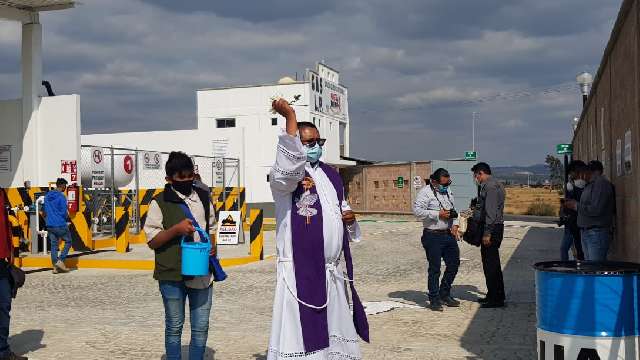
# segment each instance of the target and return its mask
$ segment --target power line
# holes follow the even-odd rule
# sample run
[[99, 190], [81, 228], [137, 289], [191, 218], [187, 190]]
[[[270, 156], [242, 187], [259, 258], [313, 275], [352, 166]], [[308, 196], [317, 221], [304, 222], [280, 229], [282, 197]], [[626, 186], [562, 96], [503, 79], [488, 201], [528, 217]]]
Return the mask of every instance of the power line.
[[[487, 104], [488, 103], [503, 101], [514, 101], [538, 96], [542, 96], [546, 97], [575, 91], [576, 87], [575, 83], [571, 82], [566, 82], [549, 87], [539, 88], [533, 88], [504, 92], [500, 92], [496, 94], [489, 95], [467, 99], [443, 101], [452, 106], [457, 105], [461, 106]], [[432, 107], [437, 104], [426, 103], [412, 106], [399, 106], [392, 109], [395, 111], [407, 111], [418, 110]], [[368, 109], [364, 109], [356, 112], [363, 113], [375, 112], [375, 110]]]

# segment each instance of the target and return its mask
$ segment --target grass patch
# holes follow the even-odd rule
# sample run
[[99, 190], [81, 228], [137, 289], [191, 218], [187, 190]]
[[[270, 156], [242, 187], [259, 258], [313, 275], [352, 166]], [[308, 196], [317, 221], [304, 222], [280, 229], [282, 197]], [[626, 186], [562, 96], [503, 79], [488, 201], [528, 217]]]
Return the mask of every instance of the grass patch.
[[526, 215], [543, 216], [553, 216], [557, 215], [556, 210], [553, 206], [547, 203], [541, 201], [537, 201], [531, 204], [530, 204], [526, 212]]

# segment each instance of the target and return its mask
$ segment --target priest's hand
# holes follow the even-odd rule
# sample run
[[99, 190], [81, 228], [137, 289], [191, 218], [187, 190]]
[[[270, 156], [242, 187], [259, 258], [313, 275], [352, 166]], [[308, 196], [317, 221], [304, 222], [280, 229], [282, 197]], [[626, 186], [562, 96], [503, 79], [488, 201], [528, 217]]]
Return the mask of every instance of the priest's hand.
[[349, 210], [342, 212], [342, 218], [344, 222], [348, 225], [355, 223], [356, 219], [355, 213], [353, 211]]
[[290, 135], [296, 137], [298, 132], [297, 123], [297, 119], [295, 111], [286, 99], [281, 98], [272, 102], [272, 107], [275, 111], [286, 119], [286, 132]]

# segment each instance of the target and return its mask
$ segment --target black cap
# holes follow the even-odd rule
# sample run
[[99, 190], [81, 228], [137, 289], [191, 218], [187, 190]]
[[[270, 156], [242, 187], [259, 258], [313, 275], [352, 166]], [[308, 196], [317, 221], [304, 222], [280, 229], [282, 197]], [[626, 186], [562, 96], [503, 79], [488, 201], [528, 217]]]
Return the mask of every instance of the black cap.
[[68, 183], [66, 179], [62, 178], [58, 178], [56, 181], [56, 186], [60, 187], [61, 186], [66, 186]]

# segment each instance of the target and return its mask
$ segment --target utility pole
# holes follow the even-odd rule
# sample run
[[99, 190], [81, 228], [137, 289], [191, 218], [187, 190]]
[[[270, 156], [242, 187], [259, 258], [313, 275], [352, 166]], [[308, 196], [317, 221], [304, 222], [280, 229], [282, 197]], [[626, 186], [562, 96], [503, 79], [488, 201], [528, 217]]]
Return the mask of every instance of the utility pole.
[[472, 151], [476, 152], [475, 151], [475, 124], [476, 120], [477, 112], [473, 112], [472, 115]]

